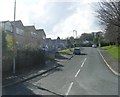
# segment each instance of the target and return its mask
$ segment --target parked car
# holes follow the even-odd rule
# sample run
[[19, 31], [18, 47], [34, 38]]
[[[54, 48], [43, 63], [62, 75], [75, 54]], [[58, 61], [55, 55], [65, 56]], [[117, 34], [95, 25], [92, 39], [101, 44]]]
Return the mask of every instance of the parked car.
[[43, 52], [44, 51], [48, 51], [48, 48], [46, 47], [42, 47]]
[[82, 54], [81, 53], [81, 52], [80, 48], [74, 48], [73, 53], [73, 54], [78, 55]]
[[93, 48], [97, 48], [97, 45], [92, 45]]

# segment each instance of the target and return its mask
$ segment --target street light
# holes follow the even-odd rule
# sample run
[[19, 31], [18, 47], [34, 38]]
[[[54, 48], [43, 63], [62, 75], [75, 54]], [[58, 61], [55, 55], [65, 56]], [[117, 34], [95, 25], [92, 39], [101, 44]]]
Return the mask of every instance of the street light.
[[76, 35], [76, 39], [77, 37], [77, 30], [73, 30], [73, 38], [74, 36], [74, 31]]
[[[77, 37], [77, 30], [73, 30], [73, 38], [74, 36], [74, 31], [76, 35], [76, 39]], [[74, 48], [75, 46], [75, 39], [74, 41]]]
[[[14, 17], [13, 30], [13, 38], [15, 42], [15, 34], [16, 30], [15, 25], [16, 11], [16, 0], [15, 0], [14, 5]], [[13, 50], [14, 54], [13, 59], [13, 72], [15, 75], [16, 62], [15, 63], [16, 51], [16, 44], [13, 44]]]

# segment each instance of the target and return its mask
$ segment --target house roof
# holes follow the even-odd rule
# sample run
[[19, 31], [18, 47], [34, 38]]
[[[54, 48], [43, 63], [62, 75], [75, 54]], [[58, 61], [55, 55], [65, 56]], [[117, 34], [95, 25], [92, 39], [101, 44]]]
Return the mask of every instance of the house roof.
[[44, 29], [37, 29], [36, 31], [45, 35], [46, 36]]
[[[16, 27], [23, 28], [24, 30], [24, 26], [21, 20], [17, 20], [16, 22], [15, 20], [15, 25]], [[14, 25], [14, 21], [9, 21], [13, 24], [11, 25]]]
[[51, 38], [46, 38], [47, 43], [48, 41], [52, 41]]
[[0, 23], [2, 23], [11, 22], [8, 20], [4, 21], [0, 21]]
[[34, 25], [30, 26], [25, 26], [25, 29], [31, 31], [36, 31], [36, 29]]

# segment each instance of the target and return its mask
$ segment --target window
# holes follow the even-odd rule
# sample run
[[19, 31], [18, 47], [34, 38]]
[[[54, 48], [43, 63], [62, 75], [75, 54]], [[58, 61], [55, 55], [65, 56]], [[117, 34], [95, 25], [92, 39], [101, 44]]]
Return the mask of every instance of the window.
[[31, 36], [34, 37], [38, 36], [37, 35], [35, 32], [31, 32]]
[[6, 22], [5, 25], [5, 31], [9, 32], [13, 32], [13, 30], [12, 26], [10, 22]]
[[16, 33], [20, 35], [23, 35], [24, 34], [24, 30], [17, 28], [16, 29]]

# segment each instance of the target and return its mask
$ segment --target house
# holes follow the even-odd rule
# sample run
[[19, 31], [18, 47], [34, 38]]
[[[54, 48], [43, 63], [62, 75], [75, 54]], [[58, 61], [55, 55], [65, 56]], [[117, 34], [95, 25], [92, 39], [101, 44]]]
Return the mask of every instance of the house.
[[16, 46], [19, 50], [20, 49], [24, 48], [25, 42], [25, 35], [24, 37], [25, 33], [25, 29], [23, 24], [21, 20], [16, 21], [15, 22], [13, 21], [11, 21], [12, 26], [14, 27], [14, 23], [15, 23], [15, 31], [14, 35], [16, 36], [14, 36], [16, 41]]
[[[46, 41], [45, 43], [46, 35], [44, 29], [37, 29], [33, 26], [35, 25], [29, 26], [24, 26], [21, 20], [17, 20], [19, 21], [2, 21], [1, 24], [2, 31], [6, 33], [9, 38], [11, 38], [12, 41], [15, 41], [16, 45], [16, 48], [19, 49], [23, 49], [27, 48], [38, 49], [41, 47], [41, 48], [46, 46], [45, 45]], [[15, 30], [14, 27], [14, 23], [15, 25]]]
[[2, 31], [4, 31], [6, 33], [13, 35], [12, 32], [13, 34], [13, 26], [11, 22], [9, 21], [2, 21], [1, 24]]
[[46, 46], [46, 35], [44, 29], [37, 29], [36, 32], [39, 36], [40, 41], [39, 39], [40, 43], [39, 48], [41, 48], [41, 49]]
[[25, 26], [25, 32], [26, 30], [25, 36], [26, 40], [25, 38], [26, 44], [27, 46], [33, 49], [38, 49], [40, 44], [40, 39], [38, 38], [38, 34], [36, 32], [36, 28], [33, 26]]
[[[12, 23], [10, 21], [3, 21], [1, 22], [1, 30], [2, 30], [2, 33], [5, 33], [7, 38], [6, 38], [8, 42], [8, 39], [11, 40], [9, 43], [12, 42], [12, 40], [14, 39], [14, 33], [13, 32], [15, 32], [13, 31], [13, 26]], [[13, 48], [13, 45], [9, 46], [10, 49]], [[12, 43], [11, 43], [12, 44]]]
[[46, 38], [46, 47], [48, 50], [49, 51], [55, 50], [54, 49], [54, 43], [53, 43], [51, 38]]
[[60, 37], [57, 37], [57, 39], [52, 40], [52, 42], [54, 50], [59, 50], [67, 48], [66, 47], [66, 46], [65, 42], [60, 39]]

